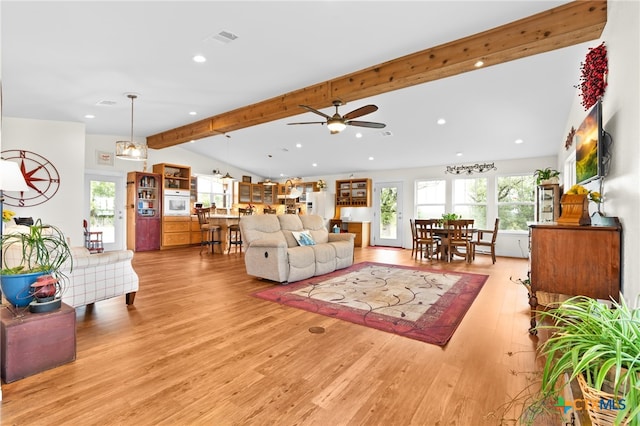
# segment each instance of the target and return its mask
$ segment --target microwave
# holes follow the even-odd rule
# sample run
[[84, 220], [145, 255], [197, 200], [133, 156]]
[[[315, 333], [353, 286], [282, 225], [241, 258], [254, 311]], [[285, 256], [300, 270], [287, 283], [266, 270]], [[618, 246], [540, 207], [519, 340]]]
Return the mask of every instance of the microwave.
[[190, 203], [190, 190], [169, 189], [164, 191], [163, 208], [163, 216], [188, 216], [191, 214]]

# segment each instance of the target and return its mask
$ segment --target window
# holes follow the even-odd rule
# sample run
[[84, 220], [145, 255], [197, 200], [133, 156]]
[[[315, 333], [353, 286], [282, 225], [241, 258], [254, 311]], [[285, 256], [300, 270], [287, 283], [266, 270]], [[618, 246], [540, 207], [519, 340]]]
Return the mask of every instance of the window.
[[474, 227], [482, 229], [486, 229], [487, 205], [487, 182], [486, 178], [468, 178], [466, 179], [455, 179], [453, 183], [453, 213], [460, 215], [466, 219], [474, 219]]
[[428, 180], [424, 181], [416, 181], [416, 194], [415, 198], [416, 210], [416, 218], [422, 219], [433, 218], [440, 218], [445, 213], [446, 195], [446, 180]]
[[204, 207], [209, 207], [213, 204], [215, 204], [217, 208], [224, 208], [231, 207], [231, 190], [227, 191], [226, 188], [231, 188], [232, 184], [225, 185], [222, 178], [218, 178], [213, 176], [204, 175], [202, 176], [197, 176], [197, 202], [202, 203]]
[[499, 226], [501, 230], [520, 230], [525, 231], [528, 229], [527, 222], [535, 220], [535, 178], [530, 175], [523, 175], [521, 176], [505, 176], [497, 178], [497, 192], [498, 214], [500, 221]]

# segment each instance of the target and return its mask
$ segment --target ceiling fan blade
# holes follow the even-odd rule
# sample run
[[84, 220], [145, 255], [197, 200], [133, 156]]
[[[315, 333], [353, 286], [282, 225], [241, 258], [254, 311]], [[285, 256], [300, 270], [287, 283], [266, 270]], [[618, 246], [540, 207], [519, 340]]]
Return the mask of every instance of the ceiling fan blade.
[[301, 107], [308, 110], [309, 111], [319, 115], [328, 119], [330, 118], [330, 116], [322, 112], [308, 106], [304, 105], [298, 105]]
[[326, 124], [326, 122], [296, 122], [292, 123], [286, 123], [289, 125], [311, 124]]
[[360, 117], [364, 115], [369, 114], [378, 110], [378, 107], [375, 105], [367, 105], [352, 111], [344, 115], [343, 117], [345, 120], [349, 120], [355, 118]]
[[348, 125], [363, 127], [372, 128], [382, 128], [386, 127], [386, 124], [374, 122], [362, 121], [346, 121], [345, 124]]

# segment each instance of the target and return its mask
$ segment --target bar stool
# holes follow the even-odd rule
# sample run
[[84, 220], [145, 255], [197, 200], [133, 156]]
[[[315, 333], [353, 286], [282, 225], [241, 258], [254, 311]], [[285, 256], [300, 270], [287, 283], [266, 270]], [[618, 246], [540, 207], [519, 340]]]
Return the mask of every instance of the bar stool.
[[[232, 246], [234, 247], [234, 253], [236, 253], [239, 247], [240, 253], [242, 253], [242, 245], [243, 243], [240, 229], [239, 224], [232, 224], [228, 226], [229, 232], [229, 236], [228, 240], [229, 242], [228, 249], [227, 253], [229, 254]], [[251, 209], [238, 208], [238, 216], [249, 215], [253, 214]]]
[[206, 208], [197, 208], [196, 211], [200, 227], [201, 237], [201, 247], [200, 254], [202, 254], [202, 248], [208, 245], [211, 245], [211, 251], [213, 255], [215, 245], [220, 246], [221, 253], [223, 253], [221, 234], [221, 227], [218, 225], [214, 225], [210, 224], [210, 209]]

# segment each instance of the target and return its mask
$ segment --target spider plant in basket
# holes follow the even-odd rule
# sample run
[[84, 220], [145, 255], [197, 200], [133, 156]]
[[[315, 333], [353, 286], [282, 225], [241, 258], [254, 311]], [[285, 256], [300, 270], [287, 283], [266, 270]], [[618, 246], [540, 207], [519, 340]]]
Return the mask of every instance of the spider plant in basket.
[[[640, 425], [640, 309], [630, 309], [623, 300], [619, 303], [613, 301], [611, 307], [594, 299], [577, 296], [538, 314], [542, 320], [536, 328], [547, 329], [551, 332], [550, 336], [541, 346], [539, 350], [546, 358], [542, 374], [541, 392], [544, 397], [552, 397], [556, 395], [565, 371], [569, 376], [569, 381], [577, 379], [582, 387], [585, 406], [593, 423], [600, 425], [609, 424]], [[589, 395], [595, 396], [595, 400], [589, 402]]]

